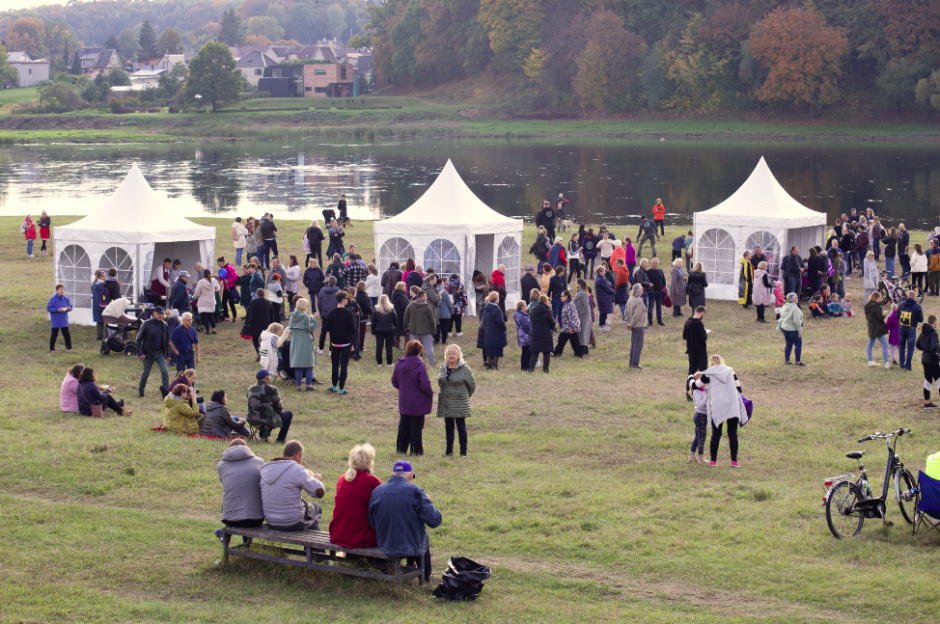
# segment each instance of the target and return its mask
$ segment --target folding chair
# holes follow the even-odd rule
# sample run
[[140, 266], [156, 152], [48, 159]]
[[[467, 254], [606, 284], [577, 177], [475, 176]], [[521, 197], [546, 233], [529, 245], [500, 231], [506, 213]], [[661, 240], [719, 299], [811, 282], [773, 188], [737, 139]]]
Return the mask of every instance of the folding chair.
[[940, 534], [940, 480], [934, 479], [919, 471], [919, 500], [916, 504], [913, 525], [913, 534], [917, 535], [922, 527], [926, 527], [924, 533], [935, 529]]

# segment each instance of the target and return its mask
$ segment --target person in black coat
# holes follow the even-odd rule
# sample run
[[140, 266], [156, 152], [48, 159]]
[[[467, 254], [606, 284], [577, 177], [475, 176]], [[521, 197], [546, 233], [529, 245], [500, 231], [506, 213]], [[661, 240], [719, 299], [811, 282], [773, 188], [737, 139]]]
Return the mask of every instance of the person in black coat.
[[561, 293], [568, 290], [567, 281], [565, 278], [565, 266], [559, 266], [554, 269], [555, 275], [549, 279], [548, 296], [550, 297], [553, 316], [556, 321], [560, 321], [561, 305]]
[[244, 325], [242, 330], [241, 337], [251, 339], [256, 353], [256, 361], [260, 360], [259, 348], [260, 348], [259, 338], [262, 332], [265, 331], [272, 322], [274, 310], [271, 302], [266, 299], [266, 291], [260, 288], [256, 290], [256, 297], [249, 305]]
[[168, 360], [170, 336], [168, 327], [164, 320], [164, 309], [158, 306], [153, 309], [151, 318], [144, 322], [138, 331], [136, 343], [138, 356], [143, 363], [143, 371], [139, 382], [138, 393], [139, 398], [143, 398], [146, 385], [153, 364], [157, 364], [161, 374], [161, 382], [164, 388], [169, 388], [169, 378], [167, 366]]
[[405, 290], [405, 285], [395, 289], [391, 298], [391, 302], [394, 307], [396, 315], [396, 329], [394, 337], [394, 344], [395, 348], [402, 348], [401, 341], [401, 337], [406, 335], [403, 324], [405, 311], [410, 303], [410, 302]]
[[540, 226], [545, 228], [547, 235], [547, 239], [550, 241], [554, 241], [555, 237], [555, 226], [556, 218], [554, 209], [548, 201], [543, 201], [542, 207], [537, 213], [535, 219], [535, 224], [538, 228]]
[[391, 300], [397, 284], [402, 281], [403, 274], [401, 270], [398, 262], [392, 262], [388, 270], [383, 275], [380, 282], [384, 294], [386, 294], [389, 298]]
[[924, 410], [938, 409], [936, 405], [931, 402], [930, 397], [931, 386], [936, 382], [940, 391], [940, 340], [936, 331], [938, 320], [936, 315], [929, 315], [926, 322], [922, 326], [922, 332], [916, 343], [917, 349], [923, 351], [922, 360], [925, 381], [924, 386]]
[[531, 309], [530, 318], [532, 329], [531, 342], [529, 348], [531, 356], [528, 371], [532, 373], [541, 354], [543, 365], [543, 373], [549, 373], [551, 354], [554, 348], [553, 332], [555, 328], [555, 322], [549, 304], [547, 295], [541, 295], [537, 304]]
[[[703, 322], [705, 307], [699, 307], [694, 310], [694, 315], [687, 319], [684, 326], [682, 337], [687, 346], [686, 353], [688, 357], [688, 375], [692, 375], [697, 372], [702, 372], [708, 368], [707, 335]], [[685, 388], [688, 392], [688, 380]], [[687, 394], [687, 400], [692, 398]]]
[[814, 247], [809, 250], [810, 256], [807, 262], [807, 273], [811, 284], [811, 288], [814, 293], [818, 291], [823, 280], [828, 277], [828, 265], [827, 258], [821, 255]]
[[492, 370], [498, 370], [498, 359], [503, 356], [503, 348], [508, 345], [506, 332], [507, 328], [502, 311], [498, 304], [499, 295], [496, 291], [489, 293], [487, 303], [482, 312], [481, 318], [485, 320], [480, 324], [485, 325], [484, 339], [487, 367]]
[[310, 250], [306, 257], [305, 263], [308, 264], [311, 258], [315, 257], [320, 265], [322, 262], [322, 243], [325, 239], [323, 232], [315, 220], [306, 231], [308, 245]]
[[534, 267], [530, 266], [525, 266], [525, 273], [521, 278], [520, 283], [521, 295], [521, 299], [528, 304], [530, 303], [530, 294], [532, 290], [540, 290], [540, 285], [535, 273]]
[[323, 271], [319, 267], [319, 262], [315, 259], [310, 259], [309, 266], [304, 272], [303, 277], [303, 284], [308, 290], [309, 298], [312, 308], [312, 312], [317, 312], [317, 297], [320, 291], [326, 283], [326, 277]]
[[345, 387], [348, 365], [354, 342], [358, 340], [358, 329], [354, 313], [346, 307], [349, 301], [349, 295], [344, 291], [339, 291], [336, 296], [337, 300], [337, 307], [331, 310], [324, 321], [324, 329], [330, 336], [330, 351], [332, 366], [332, 384], [329, 390], [341, 394], [347, 394]]
[[687, 284], [687, 290], [690, 307], [694, 310], [700, 307], [704, 307], [706, 303], [705, 289], [708, 287], [707, 277], [701, 262], [697, 262], [689, 274]]
[[392, 349], [394, 337], [399, 325], [398, 316], [387, 295], [382, 294], [371, 315], [371, 332], [376, 338], [376, 359], [378, 367], [382, 367], [382, 354], [383, 344], [385, 349], [387, 366], [392, 366]]
[[424, 285], [424, 278], [422, 274], [423, 268], [419, 264], [414, 271], [409, 272], [406, 283], [407, 292], [410, 292], [412, 286], [417, 286], [422, 289]]

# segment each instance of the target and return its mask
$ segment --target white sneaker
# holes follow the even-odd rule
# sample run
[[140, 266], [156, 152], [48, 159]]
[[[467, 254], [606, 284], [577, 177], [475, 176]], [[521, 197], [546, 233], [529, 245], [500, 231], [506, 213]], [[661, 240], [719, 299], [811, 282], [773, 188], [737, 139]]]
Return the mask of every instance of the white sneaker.
[[463, 334], [462, 332], [458, 332], [456, 335], [457, 337], [461, 337]]
[[873, 361], [869, 361], [868, 364], [870, 367], [874, 367], [879, 365]]
[[600, 329], [603, 331], [610, 331], [610, 326], [605, 326]]
[[323, 354], [323, 350], [322, 349], [318, 349], [317, 352], [319, 354]]
[[384, 365], [381, 364], [376, 365], [380, 368]]
[[884, 364], [886, 369], [890, 369], [891, 367], [891, 363], [889, 362], [885, 362], [885, 364]]

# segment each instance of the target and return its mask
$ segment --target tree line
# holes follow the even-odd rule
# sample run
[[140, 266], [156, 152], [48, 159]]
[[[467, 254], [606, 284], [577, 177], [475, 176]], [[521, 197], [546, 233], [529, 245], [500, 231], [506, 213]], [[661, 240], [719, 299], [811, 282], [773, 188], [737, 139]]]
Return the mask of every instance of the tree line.
[[662, 110], [681, 112], [743, 111], [761, 108], [802, 110], [815, 116], [837, 103], [846, 110], [871, 108], [872, 104], [900, 114], [920, 106], [940, 109], [940, 0], [810, 0], [782, 2], [774, 0], [381, 0], [369, 4], [364, 36], [356, 37], [349, 45], [373, 47], [377, 84], [426, 87], [477, 76], [488, 70], [517, 78], [522, 99], [537, 107], [579, 107], [603, 111]]

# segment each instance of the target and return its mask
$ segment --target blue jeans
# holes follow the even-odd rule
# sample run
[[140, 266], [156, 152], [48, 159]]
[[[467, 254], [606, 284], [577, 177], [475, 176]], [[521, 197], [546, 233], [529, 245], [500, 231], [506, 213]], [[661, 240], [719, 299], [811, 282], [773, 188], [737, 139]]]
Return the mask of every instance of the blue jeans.
[[653, 309], [653, 305], [655, 303], [657, 322], [662, 322], [662, 304], [664, 296], [663, 291], [655, 291], [655, 290], [649, 293], [648, 317], [648, 323], [652, 323]]
[[873, 361], [873, 347], [876, 340], [881, 344], [883, 360], [885, 362], [889, 362], [888, 345], [887, 339], [885, 335], [883, 335], [876, 338], [869, 338], [867, 349], [868, 362]]
[[560, 321], [560, 316], [561, 302], [560, 298], [552, 298], [551, 301], [552, 313], [553, 317], [556, 321]]
[[872, 249], [875, 256], [875, 260], [878, 261], [880, 260], [880, 240], [876, 238], [874, 240]]
[[27, 240], [27, 255], [29, 256], [33, 255], [33, 250], [34, 240], [30, 239], [31, 240]]
[[236, 248], [235, 266], [237, 267], [241, 265], [244, 248]]
[[901, 367], [911, 370], [917, 335], [915, 327], [902, 327], [899, 328], [900, 339], [899, 350], [899, 359]]
[[886, 271], [889, 277], [893, 278], [895, 269], [895, 257], [886, 257], [885, 259], [886, 267]]
[[867, 250], [860, 250], [856, 252], [857, 254], [857, 262], [861, 275], [864, 276], [864, 261], [867, 254]]
[[304, 368], [294, 368], [295, 380], [298, 389], [301, 388], [303, 378], [306, 376], [306, 382], [308, 387], [312, 386], [312, 382], [314, 378], [313, 371], [313, 367], [308, 367]]
[[180, 352], [176, 357], [176, 368], [179, 373], [187, 369], [195, 369], [195, 356], [193, 351], [186, 352]]
[[794, 330], [784, 330], [783, 332], [786, 341], [785, 352], [785, 361], [790, 362], [791, 351], [795, 351], [795, 360], [797, 363], [801, 362], [801, 357], [802, 339], [799, 335], [799, 332]]
[[[802, 277], [788, 277], [786, 285], [787, 289], [785, 294], [795, 293], [799, 296], [802, 291]], [[799, 298], [797, 303], [799, 306]]]
[[625, 320], [625, 312], [626, 304], [624, 303], [619, 303], [618, 306], [620, 308], [621, 312], [621, 320]]

